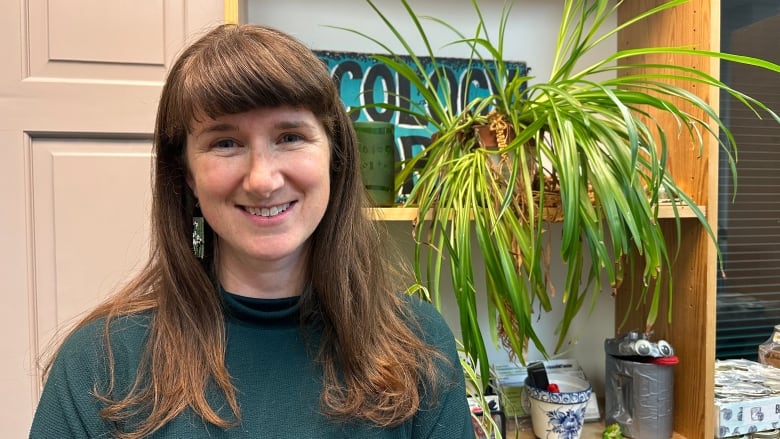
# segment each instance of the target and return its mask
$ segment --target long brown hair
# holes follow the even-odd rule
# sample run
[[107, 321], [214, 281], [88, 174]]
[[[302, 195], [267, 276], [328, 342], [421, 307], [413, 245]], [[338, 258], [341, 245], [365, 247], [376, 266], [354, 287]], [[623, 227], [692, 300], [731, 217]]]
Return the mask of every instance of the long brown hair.
[[[303, 44], [282, 32], [255, 25], [220, 25], [187, 48], [173, 65], [161, 95], [155, 129], [151, 256], [144, 270], [134, 280], [93, 311], [78, 326], [105, 317], [107, 338], [112, 318], [152, 309], [149, 337], [136, 382], [128, 394], [120, 394], [113, 388], [114, 360], [109, 347], [107, 359], [112, 378], [107, 389], [95, 389], [106, 404], [100, 415], [120, 425], [142, 412], [145, 421], [117, 434], [125, 439], [147, 436], [189, 407], [207, 422], [227, 429], [241, 418], [237, 397], [225, 365], [225, 324], [214, 269], [214, 252], [208, 253], [203, 262], [192, 255], [193, 195], [186, 183], [187, 167], [184, 153], [188, 126], [199, 116], [215, 117], [259, 108], [285, 105], [308, 109], [323, 122], [332, 146], [330, 206], [311, 238], [309, 256], [310, 288], [302, 297], [302, 324], [321, 329], [323, 335], [315, 353], [324, 370], [322, 410], [334, 418], [344, 420], [360, 418], [379, 426], [393, 426], [412, 418], [420, 405], [421, 393], [431, 390], [422, 384], [435, 382], [434, 359], [441, 355], [423, 342], [411, 327], [405, 302], [390, 281], [395, 271], [381, 250], [386, 247], [380, 227], [364, 216], [365, 196], [360, 177], [357, 140], [336, 88], [323, 63]], [[206, 390], [214, 385], [223, 392], [234, 417], [225, 420], [207, 403]], [[219, 239], [207, 228], [207, 243]]]

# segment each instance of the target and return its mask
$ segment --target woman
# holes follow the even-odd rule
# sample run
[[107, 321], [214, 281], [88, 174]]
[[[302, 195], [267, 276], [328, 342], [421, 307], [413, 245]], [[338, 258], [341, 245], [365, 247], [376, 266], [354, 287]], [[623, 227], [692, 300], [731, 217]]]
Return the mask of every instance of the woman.
[[[374, 223], [362, 216], [363, 195], [355, 135], [336, 88], [320, 60], [304, 45], [279, 31], [252, 25], [226, 25], [216, 28], [185, 50], [172, 68], [162, 92], [156, 124], [151, 259], [140, 276], [88, 315], [70, 334], [47, 369], [47, 380], [32, 427], [30, 438], [200, 438], [272, 437], [277, 438], [450, 438], [473, 437], [462, 376], [451, 332], [431, 305], [398, 293], [390, 265], [381, 255], [383, 244]], [[193, 253], [203, 246], [201, 259]]]

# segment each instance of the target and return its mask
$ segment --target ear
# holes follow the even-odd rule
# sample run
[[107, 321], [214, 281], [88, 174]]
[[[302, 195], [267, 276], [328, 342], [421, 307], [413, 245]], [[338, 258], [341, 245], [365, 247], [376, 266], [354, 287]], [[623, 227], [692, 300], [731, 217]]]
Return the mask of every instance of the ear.
[[185, 144], [185, 151], [181, 159], [183, 168], [185, 175], [185, 180], [187, 185], [193, 194], [196, 199], [198, 198], [195, 182], [191, 172], [189, 164], [186, 150], [187, 146]]
[[185, 169], [186, 174], [185, 179], [187, 185], [190, 189], [197, 200], [198, 197], [195, 184], [191, 174], [188, 169]]

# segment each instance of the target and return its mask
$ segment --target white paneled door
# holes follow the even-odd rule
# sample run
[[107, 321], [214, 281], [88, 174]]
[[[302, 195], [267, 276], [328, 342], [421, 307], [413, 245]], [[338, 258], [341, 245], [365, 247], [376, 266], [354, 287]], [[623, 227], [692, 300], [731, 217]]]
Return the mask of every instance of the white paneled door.
[[0, 335], [3, 341], [0, 363], [0, 430], [3, 438], [26, 438], [41, 384], [39, 362], [54, 335], [116, 287], [141, 266], [147, 255], [151, 140], [157, 99], [168, 67], [186, 41], [223, 20], [224, 2], [212, 0], [5, 0], [0, 3], [0, 283]]

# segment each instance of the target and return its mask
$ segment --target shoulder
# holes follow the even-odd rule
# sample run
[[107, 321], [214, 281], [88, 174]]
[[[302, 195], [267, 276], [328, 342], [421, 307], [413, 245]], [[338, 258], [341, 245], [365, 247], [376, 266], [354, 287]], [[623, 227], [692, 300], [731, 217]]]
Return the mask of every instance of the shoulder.
[[117, 316], [111, 318], [103, 317], [84, 323], [68, 334], [61, 346], [60, 353], [77, 352], [87, 350], [105, 342], [108, 337], [112, 345], [133, 344], [140, 339], [145, 338], [151, 323], [151, 313], [146, 312], [137, 314]]
[[86, 323], [78, 327], [67, 335], [57, 351], [52, 367], [52, 372], [58, 371], [62, 372], [73, 371], [86, 372], [91, 371], [93, 375], [102, 371], [108, 355], [113, 356], [116, 365], [132, 361], [140, 356], [146, 341], [151, 319], [149, 312], [135, 315], [115, 317], [109, 320], [105, 318], [99, 318]]
[[[140, 315], [117, 317], [110, 320], [99, 318], [80, 325], [67, 336], [59, 348], [49, 370], [31, 428], [30, 438], [50, 438], [54, 437], [85, 438], [111, 437], [112, 426], [99, 415], [105, 404], [98, 395], [109, 388], [125, 391], [132, 385], [146, 341], [150, 319], [148, 315]], [[111, 377], [109, 359], [113, 360], [115, 373]]]
[[437, 368], [434, 378], [435, 382], [434, 392], [426, 393], [419, 409], [412, 422], [412, 437], [441, 438], [474, 438], [474, 432], [466, 396], [465, 381], [453, 333], [446, 321], [433, 304], [416, 296], [407, 296], [405, 299], [411, 314], [416, 321], [416, 335], [441, 353], [445, 357], [434, 360]]
[[442, 315], [433, 304], [415, 295], [403, 294], [405, 303], [408, 310], [408, 319], [414, 333], [422, 340], [426, 343], [438, 349], [452, 360], [457, 358], [457, 353], [455, 338], [452, 330]]
[[435, 323], [443, 323], [444, 321], [441, 315], [434, 305], [428, 301], [414, 294], [403, 293], [399, 293], [402, 297], [402, 299], [416, 318], [433, 321]]

